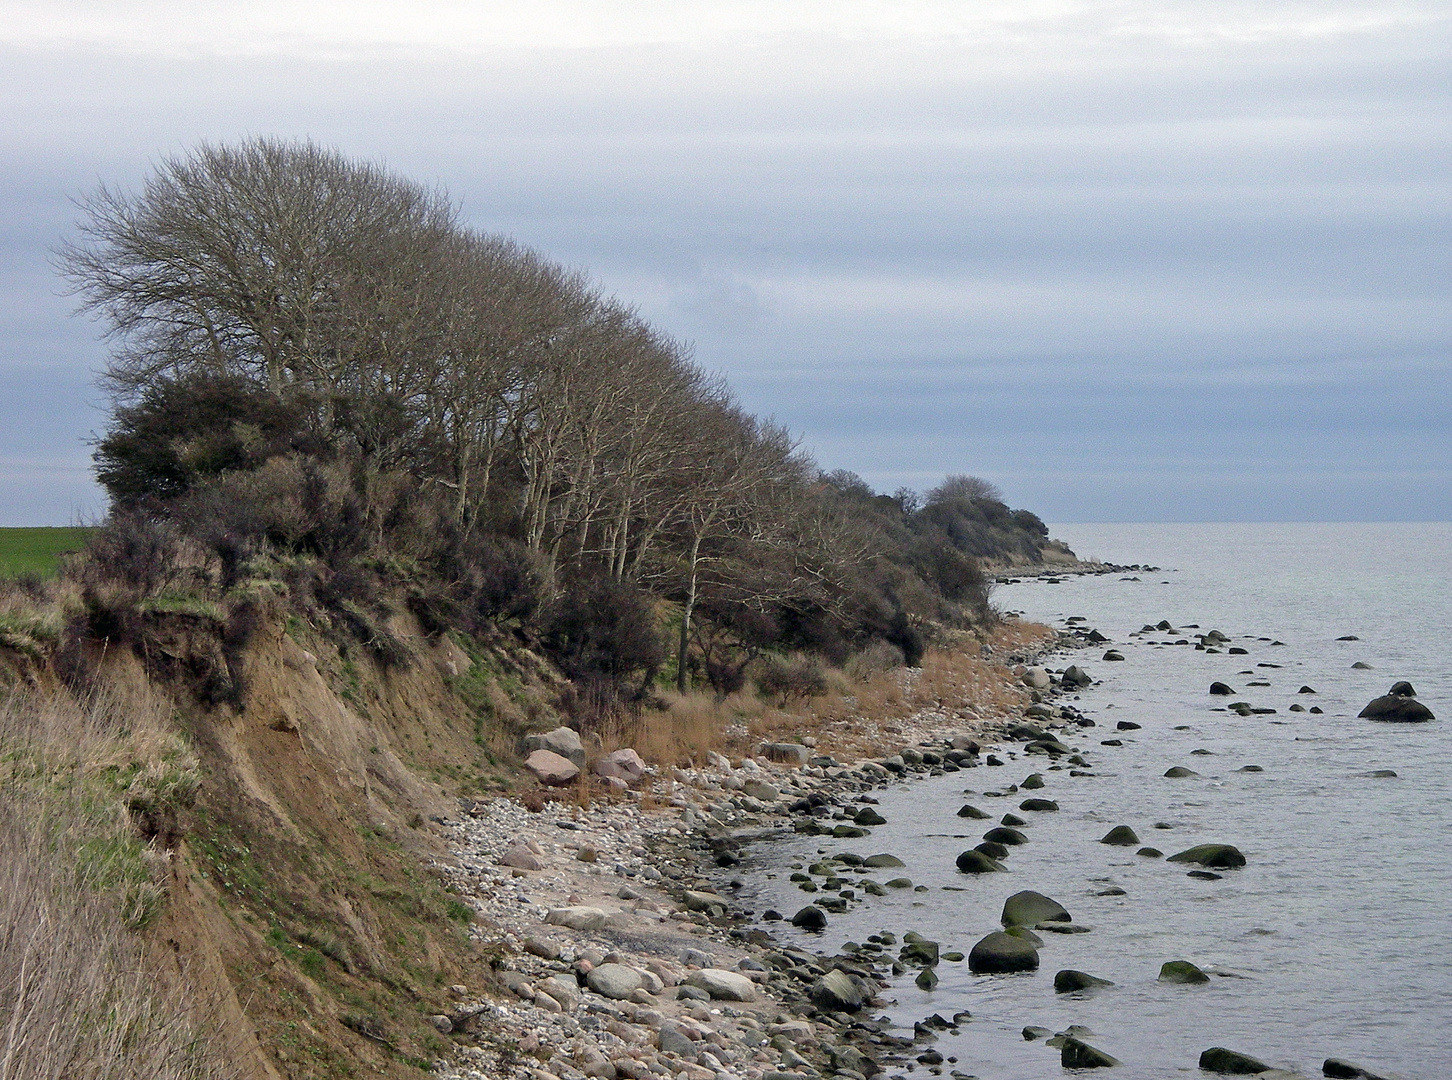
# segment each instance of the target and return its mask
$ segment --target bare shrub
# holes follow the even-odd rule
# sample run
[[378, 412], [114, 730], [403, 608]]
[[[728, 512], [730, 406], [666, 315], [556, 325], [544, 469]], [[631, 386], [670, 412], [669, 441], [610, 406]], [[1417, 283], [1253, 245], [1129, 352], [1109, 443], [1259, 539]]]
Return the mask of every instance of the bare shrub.
[[767, 657], [762, 659], [756, 678], [757, 689], [766, 697], [778, 700], [784, 708], [792, 699], [805, 700], [825, 694], [828, 689], [826, 670], [821, 661], [812, 655], [795, 654], [788, 657]]
[[904, 661], [902, 651], [896, 646], [881, 640], [873, 642], [849, 658], [843, 669], [844, 673], [853, 680], [863, 682], [873, 677], [903, 666]]

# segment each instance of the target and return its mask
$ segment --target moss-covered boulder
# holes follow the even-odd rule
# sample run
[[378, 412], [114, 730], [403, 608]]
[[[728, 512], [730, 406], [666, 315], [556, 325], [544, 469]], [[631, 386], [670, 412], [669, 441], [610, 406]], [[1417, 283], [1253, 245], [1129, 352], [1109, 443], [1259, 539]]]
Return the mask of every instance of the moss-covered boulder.
[[1104, 987], [1113, 986], [1113, 982], [1073, 969], [1063, 969], [1056, 973], [1054, 980], [1054, 989], [1056, 993], [1067, 993]]
[[1161, 982], [1183, 984], [1201, 984], [1209, 982], [1209, 976], [1191, 962], [1180, 960], [1176, 960], [1163, 963], [1157, 980]]
[[1131, 827], [1127, 825], [1118, 825], [1113, 828], [1100, 839], [1100, 843], [1113, 846], [1133, 846], [1140, 843], [1140, 839]]
[[976, 874], [1005, 871], [1005, 867], [994, 858], [982, 852], [975, 850], [968, 850], [961, 853], [956, 860], [957, 869], [964, 873]]

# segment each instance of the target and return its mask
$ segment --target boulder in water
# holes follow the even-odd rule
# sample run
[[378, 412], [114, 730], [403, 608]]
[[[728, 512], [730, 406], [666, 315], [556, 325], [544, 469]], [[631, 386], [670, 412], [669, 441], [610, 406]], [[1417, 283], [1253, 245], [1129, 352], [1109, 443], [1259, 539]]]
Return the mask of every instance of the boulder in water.
[[1133, 846], [1140, 843], [1140, 839], [1131, 827], [1127, 825], [1118, 825], [1113, 828], [1101, 838], [1100, 843], [1115, 846]]
[[820, 908], [814, 905], [808, 905], [797, 912], [791, 919], [792, 924], [801, 929], [812, 931], [819, 931], [825, 929], [828, 921], [825, 912]]
[[1073, 1036], [1065, 1038], [1061, 1046], [1061, 1067], [1071, 1069], [1081, 1069], [1118, 1066], [1121, 1061]]
[[1186, 778], [1199, 776], [1199, 774], [1187, 768], [1178, 766], [1169, 768], [1163, 775], [1168, 778]]
[[1072, 665], [1066, 669], [1061, 677], [1061, 682], [1066, 686], [1088, 687], [1094, 681], [1088, 673], [1076, 665]]
[[1191, 962], [1179, 960], [1163, 963], [1157, 981], [1182, 984], [1201, 984], [1209, 982], [1209, 976]]
[[1056, 993], [1067, 993], [1115, 985], [1112, 981], [1092, 976], [1084, 972], [1072, 969], [1063, 969], [1056, 973], [1054, 980], [1054, 989]]
[[1002, 844], [986, 840], [974, 846], [974, 850], [995, 860], [1001, 860], [1007, 858], [1010, 853], [1009, 848]]
[[1388, 696], [1393, 696], [1416, 697], [1416, 692], [1412, 685], [1409, 681], [1402, 680], [1394, 683], [1388, 691]]
[[1323, 1064], [1323, 1076], [1337, 1078], [1341, 1080], [1384, 1080], [1384, 1078], [1360, 1066], [1341, 1059], [1327, 1058]]
[[881, 853], [870, 856], [863, 860], [862, 865], [869, 868], [897, 868], [904, 867], [905, 863], [897, 857], [887, 853]]
[[1029, 812], [1055, 812], [1059, 810], [1058, 802], [1042, 798], [1029, 798], [1020, 803], [1020, 809]]
[[812, 984], [808, 992], [809, 997], [814, 1005], [825, 1011], [837, 1011], [856, 1012], [867, 1002], [868, 996], [861, 985], [846, 973], [838, 969], [832, 969]]
[[1213, 1047], [1200, 1054], [1199, 1066], [1202, 1070], [1229, 1075], [1253, 1075], [1270, 1070], [1270, 1066], [1250, 1056], [1221, 1047]]
[[1042, 789], [1045, 785], [1044, 779], [1041, 773], [1036, 772], [1031, 774], [1023, 780], [1019, 786], [1022, 788], [1031, 790]]
[[1009, 846], [1016, 846], [1028, 843], [1028, 838], [1025, 834], [1014, 828], [1005, 826], [1000, 826], [989, 830], [984, 835], [984, 840]]
[[1053, 921], [1066, 922], [1073, 921], [1070, 913], [1058, 902], [1036, 891], [1023, 890], [1006, 899], [1001, 916], [1001, 923], [1005, 926], [1034, 926], [1040, 923]]
[[1110, 649], [1104, 653], [1102, 660], [1106, 662], [1116, 662], [1125, 660], [1125, 656], [1117, 650]]
[[1353, 670], [1373, 670], [1373, 666], [1365, 662], [1359, 661], [1352, 664], [1351, 666]]
[[1315, 694], [1318, 692], [1308, 685], [1302, 685], [1297, 692], [1299, 694]]
[[968, 850], [961, 853], [957, 858], [956, 863], [957, 869], [961, 872], [974, 874], [1004, 871], [1005, 869], [998, 861], [987, 854], [976, 850]]
[[1227, 683], [1216, 681], [1210, 685], [1209, 693], [1214, 696], [1231, 696], [1236, 692]]
[[966, 804], [957, 811], [957, 816], [961, 818], [972, 819], [987, 819], [990, 815], [983, 811], [969, 804]]
[[1428, 707], [1412, 697], [1394, 694], [1389, 694], [1372, 700], [1357, 716], [1383, 722], [1400, 722], [1413, 723], [1430, 721], [1436, 718]]
[[1246, 859], [1237, 847], [1226, 844], [1202, 844], [1169, 856], [1168, 861], [1182, 863], [1193, 863], [1212, 868], [1238, 868], [1246, 865]]
[[968, 959], [970, 970], [973, 974], [1006, 973], [1037, 970], [1039, 963], [1038, 950], [1027, 941], [1000, 931], [996, 931], [987, 935], [973, 946]]

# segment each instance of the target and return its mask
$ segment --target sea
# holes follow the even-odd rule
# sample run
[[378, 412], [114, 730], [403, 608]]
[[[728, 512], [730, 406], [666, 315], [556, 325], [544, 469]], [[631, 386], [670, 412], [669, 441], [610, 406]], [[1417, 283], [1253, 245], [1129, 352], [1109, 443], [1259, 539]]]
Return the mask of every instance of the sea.
[[[1068, 700], [1096, 723], [1066, 737], [1091, 763], [1083, 777], [1003, 743], [1004, 764], [894, 785], [876, 793], [887, 824], [852, 842], [795, 836], [753, 848], [740, 892], [745, 907], [791, 913], [811, 899], [788, 881], [792, 865], [844, 850], [898, 855], [915, 887], [855, 904], [817, 936], [770, 923], [786, 942], [829, 953], [876, 933], [913, 931], [962, 953], [998, 925], [1004, 899], [1028, 888], [1058, 900], [1089, 933], [1046, 935], [1035, 974], [974, 976], [964, 962], [940, 962], [936, 988], [919, 990], [910, 970], [884, 992], [886, 1014], [910, 1036], [914, 1020], [971, 1014], [930, 1045], [945, 1058], [940, 1074], [1006, 1080], [1064, 1076], [1058, 1051], [1022, 1034], [1030, 1024], [1056, 1033], [1080, 1024], [1085, 1041], [1123, 1062], [1105, 1074], [1128, 1080], [1197, 1075], [1201, 1051], [1223, 1045], [1284, 1069], [1319, 1077], [1326, 1057], [1345, 1058], [1387, 1078], [1452, 1078], [1452, 550], [1452, 524], [1063, 524], [1052, 529], [1082, 557], [1157, 569], [1002, 584], [993, 595], [998, 609], [1052, 625], [1097, 628], [1111, 643], [1050, 659], [1050, 668], [1080, 663], [1096, 682]], [[954, 860], [996, 822], [957, 818], [963, 803], [1028, 819], [1026, 845], [1013, 849], [1004, 874], [960, 875]], [[1097, 842], [1121, 823], [1167, 855], [1200, 843], [1234, 843], [1248, 863], [1211, 881], [1187, 876], [1188, 867]], [[1358, 720], [1363, 705], [1405, 679], [1439, 719], [1418, 725]], [[1212, 976], [1203, 986], [1159, 982], [1160, 967], [1169, 960], [1189, 960]], [[1081, 970], [1114, 985], [1067, 994], [1054, 993], [1055, 972]], [[1195, 651], [1195, 634], [1219, 629], [1242, 654]], [[1017, 805], [1029, 795], [1054, 799], [1058, 813], [1029, 813]], [[1047, 778], [1043, 791], [1006, 791], [1037, 770]], [[1271, 712], [1243, 717], [1223, 707], [1241, 700]], [[1212, 680], [1233, 686], [1235, 698], [1209, 696]], [[1164, 774], [1175, 765], [1197, 774], [1176, 780]], [[1164, 620], [1176, 632], [1139, 632]], [[1110, 647], [1125, 655], [1121, 663], [1101, 659]]]

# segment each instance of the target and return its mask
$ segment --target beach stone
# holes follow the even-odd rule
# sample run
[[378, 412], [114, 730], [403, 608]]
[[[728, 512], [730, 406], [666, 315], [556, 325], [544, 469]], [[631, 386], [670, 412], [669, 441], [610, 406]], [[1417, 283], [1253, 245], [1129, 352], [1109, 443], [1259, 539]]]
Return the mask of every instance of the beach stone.
[[579, 988], [577, 982], [555, 976], [551, 976], [537, 983], [537, 989], [547, 994], [561, 1005], [565, 1011], [572, 1011], [579, 1005]]
[[1005, 871], [1005, 867], [990, 855], [976, 850], [968, 850], [957, 855], [956, 866], [960, 872], [974, 874]]
[[837, 1011], [856, 1012], [867, 1002], [868, 996], [861, 985], [840, 969], [832, 969], [813, 982], [808, 991], [808, 997], [816, 1007], [825, 1011]]
[[1021, 723], [1009, 725], [1007, 733], [1011, 738], [1028, 741], [1041, 740], [1049, 737], [1047, 732], [1032, 725]]
[[970, 971], [975, 974], [1004, 973], [1036, 970], [1040, 964], [1037, 950], [1031, 943], [1021, 938], [999, 931], [993, 931], [973, 946], [968, 958]]
[[887, 853], [880, 853], [863, 859], [862, 865], [873, 869], [905, 867], [905, 863], [897, 857]]
[[1120, 731], [1125, 731], [1140, 730], [1142, 725], [1134, 722], [1121, 720], [1117, 722], [1116, 729]]
[[916, 986], [920, 989], [926, 991], [930, 991], [938, 985], [939, 979], [936, 973], [930, 966], [922, 970], [914, 980]]
[[1216, 696], [1230, 696], [1235, 693], [1234, 689], [1225, 683], [1219, 681], [1211, 682], [1209, 693]]
[[1041, 753], [1055, 756], [1073, 753], [1072, 749], [1056, 739], [1046, 738], [1030, 742], [1024, 748], [1026, 753]]
[[828, 923], [826, 913], [820, 908], [814, 905], [809, 905], [799, 910], [791, 919], [792, 925], [804, 930], [817, 931], [825, 929]]
[[1059, 810], [1059, 806], [1056, 801], [1042, 798], [1030, 798], [1020, 803], [1019, 809], [1030, 812], [1055, 812]]
[[1149, 846], [1143, 846], [1135, 853], [1139, 856], [1150, 858], [1158, 858], [1163, 857], [1163, 852], [1159, 849]]
[[713, 908], [724, 908], [726, 901], [717, 894], [694, 890], [685, 890], [683, 894], [683, 902], [688, 911], [710, 913]]
[[935, 966], [939, 961], [939, 943], [918, 938], [918, 940], [907, 941], [902, 947], [899, 954], [899, 959], [904, 963], [926, 966]]
[[1200, 775], [1194, 771], [1184, 767], [1175, 766], [1167, 770], [1163, 775], [1168, 778], [1187, 778]]
[[1022, 788], [1031, 790], [1042, 789], [1045, 785], [1044, 776], [1040, 773], [1036, 772], [1031, 774], [1022, 781], [1019, 786]]
[[1022, 1036], [1025, 1041], [1033, 1041], [1042, 1038], [1049, 1038], [1054, 1034], [1050, 1029], [1039, 1026], [1030, 1025], [1022, 1028]]
[[961, 818], [982, 820], [987, 819], [991, 816], [980, 809], [968, 804], [966, 804], [957, 811], [957, 816]]
[[807, 746], [797, 743], [763, 743], [758, 746], [757, 752], [758, 756], [777, 763], [798, 766], [803, 766], [809, 763], [810, 750]]
[[1093, 683], [1092, 677], [1085, 671], [1077, 665], [1072, 665], [1066, 669], [1061, 677], [1061, 682], [1067, 686], [1087, 687]]
[[586, 976], [586, 983], [589, 988], [602, 996], [615, 1000], [627, 1000], [635, 990], [643, 988], [645, 981], [641, 973], [635, 969], [619, 963], [604, 963], [592, 968]]
[[1043, 922], [1070, 922], [1072, 918], [1069, 912], [1058, 902], [1036, 891], [1025, 890], [1012, 895], [1005, 901], [1001, 916], [1002, 926], [1034, 926]]
[[1063, 1068], [1080, 1069], [1119, 1066], [1121, 1062], [1110, 1055], [1074, 1037], [1066, 1037], [1061, 1046], [1061, 1064]]
[[498, 864], [502, 866], [533, 871], [545, 869], [545, 861], [539, 856], [522, 843], [512, 843], [499, 857]]
[[1209, 982], [1209, 976], [1191, 962], [1179, 960], [1165, 962], [1162, 966], [1157, 981], [1182, 984], [1200, 984]]
[[562, 908], [552, 909], [547, 912], [544, 920], [547, 924], [564, 926], [577, 931], [599, 930], [605, 926], [609, 913], [599, 908], [587, 906], [574, 906]]
[[698, 1059], [698, 1051], [695, 1043], [674, 1024], [667, 1022], [660, 1026], [658, 1034], [658, 1048], [663, 1053], [673, 1054], [685, 1061], [695, 1063]]
[[887, 824], [887, 819], [871, 806], [866, 806], [857, 812], [853, 821], [859, 826], [877, 826]]
[[1066, 993], [1114, 985], [1111, 981], [1092, 976], [1084, 972], [1072, 969], [1063, 969], [1056, 973], [1054, 980], [1054, 988], [1056, 993]]
[[690, 973], [685, 979], [685, 983], [706, 991], [713, 1000], [723, 1000], [741, 1002], [751, 1002], [756, 1000], [755, 986], [749, 977], [741, 973], [717, 968], [704, 968]]
[[608, 778], [620, 779], [627, 785], [632, 786], [641, 780], [646, 770], [646, 764], [634, 749], [627, 748], [614, 751], [595, 762], [593, 770], [597, 775]]
[[1383, 722], [1405, 722], [1414, 723], [1434, 720], [1435, 716], [1429, 708], [1414, 698], [1401, 695], [1389, 694], [1372, 700], [1357, 716]]
[[1124, 825], [1118, 825], [1113, 828], [1100, 839], [1101, 844], [1116, 846], [1132, 846], [1140, 843], [1140, 839], [1131, 827]]
[[543, 750], [564, 758], [573, 764], [579, 769], [583, 769], [586, 763], [586, 753], [577, 732], [570, 728], [562, 726], [548, 732], [525, 735], [523, 742], [523, 751], [527, 756], [536, 751]]
[[1034, 689], [1047, 689], [1051, 684], [1051, 678], [1048, 672], [1040, 667], [1030, 667], [1024, 673], [1021, 678], [1024, 685]]
[[1202, 1070], [1231, 1075], [1253, 1075], [1270, 1070], [1270, 1066], [1250, 1056], [1222, 1047], [1212, 1047], [1203, 1052], [1199, 1059], [1199, 1066]]
[[1026, 824], [1026, 820], [1010, 812], [1004, 814], [1000, 821], [1002, 825], [1012, 827], [1022, 826]]
[[524, 767], [542, 783], [548, 786], [562, 786], [575, 780], [580, 775], [580, 768], [567, 758], [546, 749], [536, 749], [524, 760]]
[[889, 880], [885, 883], [888, 888], [906, 889], [913, 886], [911, 879], [904, 877], [898, 877]]
[[1126, 660], [1124, 654], [1116, 650], [1111, 649], [1105, 652], [1101, 660], [1107, 662], [1117, 662]]
[[763, 802], [774, 802], [778, 800], [780, 792], [774, 785], [758, 779], [748, 779], [743, 782], [742, 790], [745, 795]]
[[1002, 844], [990, 841], [984, 841], [974, 846], [974, 850], [996, 860], [1002, 860], [1008, 857], [1011, 849]]
[[1204, 844], [1192, 847], [1169, 857], [1167, 861], [1181, 863], [1193, 863], [1212, 868], [1238, 868], [1246, 865], [1246, 859], [1237, 847], [1226, 844]]

